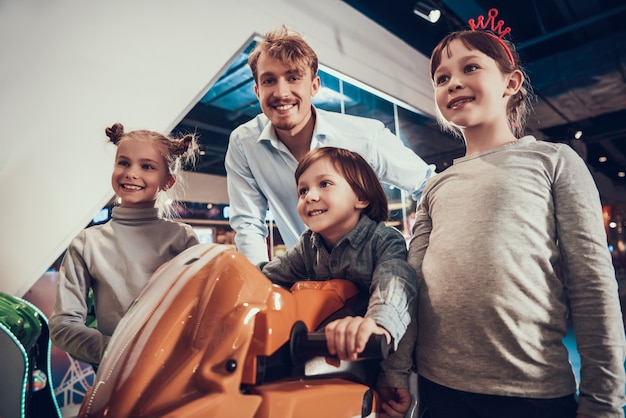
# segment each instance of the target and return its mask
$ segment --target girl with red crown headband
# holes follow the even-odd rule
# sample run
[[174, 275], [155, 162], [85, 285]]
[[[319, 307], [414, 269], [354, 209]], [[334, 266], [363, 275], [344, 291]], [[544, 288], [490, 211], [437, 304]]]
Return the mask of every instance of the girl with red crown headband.
[[[453, 165], [428, 181], [417, 211], [408, 259], [418, 276], [418, 325], [409, 328], [396, 353], [386, 360], [398, 373], [387, 377], [389, 386], [406, 393], [400, 376], [411, 368], [410, 357], [414, 351], [421, 409], [429, 418], [623, 417], [625, 341], [616, 278], [607, 244], [598, 190], [583, 160], [568, 145], [539, 141], [522, 133], [529, 108], [530, 87], [513, 45], [501, 38], [508, 33], [492, 8], [487, 17], [469, 21], [472, 29], [450, 33], [434, 48], [430, 65], [440, 125], [461, 137], [466, 145], [466, 155], [455, 160]], [[581, 378], [578, 387], [563, 340], [572, 324], [581, 358]], [[406, 407], [383, 395], [385, 416], [403, 416]]]

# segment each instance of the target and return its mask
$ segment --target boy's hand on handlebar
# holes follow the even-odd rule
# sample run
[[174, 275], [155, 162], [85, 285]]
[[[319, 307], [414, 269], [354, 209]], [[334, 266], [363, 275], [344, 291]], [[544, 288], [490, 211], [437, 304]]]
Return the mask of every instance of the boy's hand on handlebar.
[[337, 357], [341, 360], [347, 360], [352, 361], [357, 360], [358, 354], [364, 350], [367, 342], [372, 334], [381, 334], [386, 336], [387, 343], [391, 343], [391, 337], [388, 331], [377, 325], [373, 319], [361, 317], [344, 317], [328, 324], [325, 328], [325, 334], [329, 353]]

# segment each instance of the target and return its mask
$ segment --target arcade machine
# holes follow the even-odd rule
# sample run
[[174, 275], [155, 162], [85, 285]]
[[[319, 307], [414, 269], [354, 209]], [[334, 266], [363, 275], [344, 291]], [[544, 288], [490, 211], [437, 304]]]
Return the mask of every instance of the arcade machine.
[[49, 331], [45, 315], [34, 305], [29, 302], [18, 297], [0, 293], [0, 373], [3, 383], [0, 387], [0, 417], [7, 418], [60, 418], [61, 414], [54, 393], [51, 382], [50, 359], [50, 346]]

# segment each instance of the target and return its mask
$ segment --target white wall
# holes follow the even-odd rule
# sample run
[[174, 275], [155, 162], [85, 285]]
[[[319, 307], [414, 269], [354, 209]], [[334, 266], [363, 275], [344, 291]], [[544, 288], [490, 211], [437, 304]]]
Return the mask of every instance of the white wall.
[[104, 134], [104, 128], [119, 120], [128, 130], [142, 128], [168, 132], [206, 91], [228, 61], [254, 33], [262, 33], [283, 23], [303, 33], [325, 65], [349, 75], [430, 114], [432, 103], [426, 58], [339, 0], [232, 0], [227, 2], [219, 0], [118, 0], [100, 1], [78, 0], [21, 1], [2, 1], [0, 9], [0, 120], [2, 147], [0, 154], [0, 189], [4, 194], [0, 211], [0, 291], [22, 296], [62, 252], [71, 239], [113, 195], [109, 182], [114, 150]]

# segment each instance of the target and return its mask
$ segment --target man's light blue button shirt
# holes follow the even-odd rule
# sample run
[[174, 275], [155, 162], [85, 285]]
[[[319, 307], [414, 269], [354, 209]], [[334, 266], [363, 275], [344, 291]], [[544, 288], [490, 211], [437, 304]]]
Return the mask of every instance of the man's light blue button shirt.
[[[238, 251], [245, 255], [254, 265], [268, 260], [266, 238], [268, 230], [265, 222], [268, 206], [287, 248], [293, 247], [306, 228], [297, 211], [297, 189], [294, 174], [298, 162], [285, 145], [279, 140], [271, 123], [265, 115], [260, 115], [235, 129], [231, 134], [225, 161], [230, 208], [230, 225], [236, 231], [235, 240]], [[378, 120], [342, 114], [314, 108], [316, 120], [310, 149], [327, 146], [342, 148], [357, 152], [369, 162], [381, 181], [411, 193], [415, 200], [419, 200], [427, 179], [435, 175], [435, 166], [426, 163]]]

